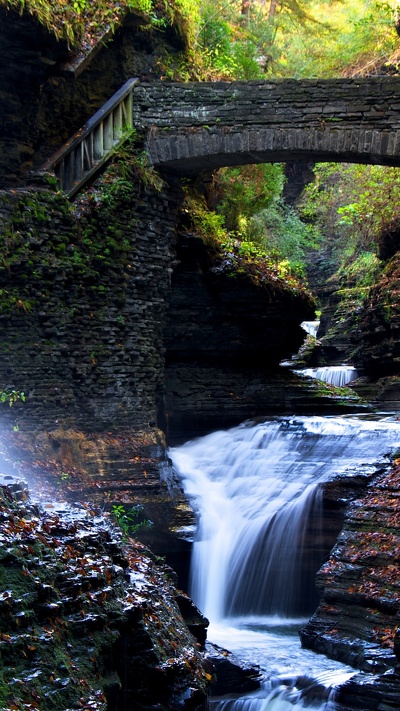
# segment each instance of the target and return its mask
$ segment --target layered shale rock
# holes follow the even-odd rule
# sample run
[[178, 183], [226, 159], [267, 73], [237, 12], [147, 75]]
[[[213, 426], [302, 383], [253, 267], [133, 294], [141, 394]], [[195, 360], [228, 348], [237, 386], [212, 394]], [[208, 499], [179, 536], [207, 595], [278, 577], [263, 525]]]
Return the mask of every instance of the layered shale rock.
[[1, 633], [0, 638], [1, 671], [0, 707], [20, 711], [29, 707], [49, 711], [78, 708], [94, 711], [161, 708], [201, 710], [205, 708], [206, 686], [212, 675], [204, 666], [198, 643], [186, 626], [179, 608], [184, 607], [199, 628], [201, 616], [184, 596], [178, 595], [170, 577], [171, 571], [159, 565], [144, 547], [134, 542], [123, 545], [120, 534], [104, 517], [87, 507], [74, 508], [61, 504], [47, 504], [43, 510], [29, 501], [26, 489], [10, 477], [3, 477], [0, 488], [0, 573], [2, 581], [0, 600]]
[[141, 431], [123, 430], [116, 432], [86, 433], [80, 430], [69, 430], [61, 428], [57, 430], [29, 432], [20, 429], [16, 432], [3, 433], [0, 466], [2, 470], [26, 478], [35, 495], [44, 501], [49, 499], [72, 502], [89, 502], [109, 513], [116, 509], [134, 518], [135, 535], [157, 555], [164, 557], [177, 573], [180, 588], [187, 589], [191, 545], [190, 541], [195, 524], [194, 514], [183, 493], [180, 483], [175, 478], [166, 456], [166, 447], [164, 433], [155, 428]]
[[[339, 396], [320, 383], [303, 380], [278, 364], [297, 350], [306, 336], [299, 323], [313, 317], [315, 304], [307, 292], [290, 288], [283, 280], [270, 278], [263, 281], [257, 271], [246, 273], [245, 269], [230, 262], [230, 254], [215, 259], [215, 249], [207, 247], [199, 237], [186, 234], [180, 236], [177, 249], [178, 264], [174, 270], [164, 333], [166, 353], [165, 429], [172, 440], [192, 437], [211, 430], [236, 424], [243, 420], [272, 413], [315, 412], [348, 408], [349, 400], [343, 395]], [[350, 397], [350, 405], [359, 401]]]
[[371, 291], [368, 299], [364, 303], [357, 316], [357, 330], [354, 341], [359, 344], [354, 355], [354, 364], [368, 375], [375, 379], [387, 376], [398, 375], [400, 367], [400, 254], [399, 252], [388, 263], [382, 274], [378, 283]]
[[317, 584], [321, 592], [321, 602], [315, 614], [301, 632], [302, 645], [350, 664], [367, 672], [379, 673], [393, 668], [396, 664], [395, 639], [400, 617], [400, 593], [398, 572], [400, 544], [400, 516], [398, 504], [400, 493], [400, 468], [397, 463], [390, 471], [381, 473], [368, 487], [365, 493], [348, 508], [343, 529], [327, 563], [322, 567], [317, 576]]

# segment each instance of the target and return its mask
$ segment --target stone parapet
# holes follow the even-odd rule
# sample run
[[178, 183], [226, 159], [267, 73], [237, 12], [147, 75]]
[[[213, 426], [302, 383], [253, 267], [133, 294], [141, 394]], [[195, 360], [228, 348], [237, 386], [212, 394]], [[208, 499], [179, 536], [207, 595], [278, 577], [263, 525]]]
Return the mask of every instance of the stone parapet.
[[226, 165], [293, 160], [306, 160], [375, 163], [400, 165], [400, 85], [396, 78], [379, 77], [362, 79], [291, 80], [238, 82], [172, 83], [140, 84], [134, 91], [134, 121], [138, 127], [148, 130], [148, 149], [154, 165], [183, 173], [189, 173]]

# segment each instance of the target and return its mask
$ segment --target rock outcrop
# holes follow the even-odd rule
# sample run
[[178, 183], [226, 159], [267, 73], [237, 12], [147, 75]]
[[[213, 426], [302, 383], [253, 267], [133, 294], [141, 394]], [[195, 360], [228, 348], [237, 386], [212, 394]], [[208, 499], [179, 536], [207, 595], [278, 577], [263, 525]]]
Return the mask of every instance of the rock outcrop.
[[316, 612], [300, 634], [304, 646], [350, 664], [366, 672], [376, 674], [389, 673], [381, 679], [389, 678], [397, 664], [398, 644], [396, 636], [400, 617], [400, 596], [398, 572], [400, 536], [400, 521], [398, 507], [400, 487], [400, 467], [397, 462], [389, 471], [383, 471], [375, 477], [361, 496], [348, 507], [343, 528], [327, 562], [317, 574], [317, 584], [321, 592], [321, 602]]
[[397, 253], [388, 263], [382, 273], [379, 282], [371, 291], [369, 297], [364, 303], [358, 314], [355, 341], [358, 345], [354, 355], [354, 364], [368, 375], [375, 379], [387, 376], [399, 375], [400, 369], [400, 304], [399, 300], [400, 286], [400, 253]]
[[[86, 433], [79, 430], [66, 430], [61, 427], [57, 430], [48, 431], [26, 432], [22, 429], [2, 435], [0, 462], [0, 470], [26, 478], [37, 499], [45, 501], [89, 502], [110, 514], [117, 505], [127, 512], [135, 510], [135, 536], [148, 546], [158, 556], [165, 557], [166, 561], [177, 573], [179, 586], [187, 591], [192, 534], [195, 524], [193, 512], [184, 496], [180, 484], [175, 480], [167, 459], [164, 433], [157, 429], [147, 429], [143, 431], [121, 430], [117, 433]], [[141, 527], [142, 522], [152, 522]]]
[[2, 48], [2, 60], [0, 71], [1, 126], [0, 131], [0, 188], [26, 184], [31, 170], [35, 170], [66, 141], [131, 77], [151, 80], [160, 78], [167, 50], [172, 65], [174, 55], [182, 51], [182, 41], [177, 31], [170, 28], [168, 32], [159, 33], [148, 28], [149, 21], [139, 12], [131, 12], [117, 22], [112, 21], [113, 30], [80, 54], [65, 40], [58, 39], [21, 6], [21, 12], [6, 7], [3, 2], [0, 6], [0, 40]]
[[178, 245], [177, 256], [179, 263], [172, 276], [172, 285], [164, 335], [166, 359], [165, 428], [170, 440], [187, 438], [216, 429], [233, 425], [247, 419], [274, 413], [338, 411], [358, 402], [357, 396], [349, 401], [316, 381], [302, 379], [279, 365], [280, 361], [298, 350], [306, 335], [299, 323], [314, 316], [314, 305], [308, 294], [282, 287], [278, 281], [274, 294], [273, 283], [255, 284], [250, 275], [234, 270], [227, 272], [214, 266], [212, 252], [199, 238], [192, 235], [181, 235]]
[[94, 711], [167, 708], [173, 711], [206, 709], [206, 687], [214, 674], [199, 652], [200, 645], [188, 630], [180, 611], [190, 615], [191, 628], [204, 629], [207, 623], [184, 595], [177, 593], [173, 583], [174, 575], [139, 543], [122, 541], [120, 532], [104, 517], [88, 506], [74, 507], [51, 503], [41, 508], [29, 501], [26, 489], [12, 477], [3, 475], [0, 485], [0, 573], [2, 581], [0, 600], [0, 650], [1, 658], [0, 707], [20, 711], [27, 708], [39, 708], [43, 711], [60, 711], [78, 707]]

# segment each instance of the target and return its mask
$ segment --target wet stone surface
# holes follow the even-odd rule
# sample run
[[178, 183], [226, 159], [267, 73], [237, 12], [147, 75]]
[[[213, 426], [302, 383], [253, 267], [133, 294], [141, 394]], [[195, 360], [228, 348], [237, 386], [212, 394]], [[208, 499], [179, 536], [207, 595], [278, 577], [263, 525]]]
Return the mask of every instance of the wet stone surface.
[[74, 507], [61, 503], [47, 503], [41, 508], [30, 501], [24, 483], [20, 486], [9, 478], [7, 485], [0, 484], [0, 575], [2, 581], [0, 599], [0, 651], [2, 663], [2, 679], [0, 685], [0, 708], [13, 710], [34, 709], [59, 711], [81, 708], [92, 711], [155, 708], [162, 704], [171, 709], [203, 709], [209, 674], [204, 667], [198, 643], [190, 633], [179, 610], [174, 586], [168, 576], [168, 569], [137, 542], [123, 543], [120, 531], [98, 512], [84, 506]]
[[396, 458], [392, 467], [378, 473], [350, 506], [346, 514], [343, 529], [327, 563], [322, 567], [317, 576], [317, 583], [321, 591], [321, 601], [317, 610], [300, 634], [303, 646], [349, 664], [363, 671], [342, 686], [339, 692], [339, 700], [349, 709], [398, 709], [400, 694], [400, 664], [399, 643], [400, 595], [398, 571], [400, 544], [400, 516], [398, 507], [400, 487], [400, 464]]

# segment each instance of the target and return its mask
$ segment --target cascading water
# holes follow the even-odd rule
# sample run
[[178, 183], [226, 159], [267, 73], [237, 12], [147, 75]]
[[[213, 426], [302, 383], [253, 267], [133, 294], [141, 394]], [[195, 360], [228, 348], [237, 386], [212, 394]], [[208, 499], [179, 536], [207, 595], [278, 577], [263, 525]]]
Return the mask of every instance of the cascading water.
[[317, 337], [318, 330], [320, 325], [320, 321], [319, 320], [316, 320], [312, 321], [304, 321], [300, 324], [304, 331], [315, 338]]
[[321, 380], [326, 383], [331, 384], [337, 387], [343, 387], [358, 377], [358, 372], [353, 366], [345, 365], [341, 365], [339, 366], [326, 366], [315, 368], [308, 368], [294, 371], [295, 373]]
[[[193, 548], [191, 575], [191, 595], [198, 606], [211, 622], [209, 639], [230, 649], [240, 650], [244, 657], [251, 658], [251, 649], [270, 677], [291, 673], [286, 658], [293, 662], [295, 671], [317, 676], [321, 656], [299, 649], [293, 617], [309, 615], [317, 605], [313, 576], [328, 552], [321, 543], [320, 518], [321, 501], [320, 484], [342, 473], [350, 475], [364, 465], [372, 465], [400, 441], [400, 424], [389, 420], [373, 421], [351, 417], [296, 417], [278, 418], [258, 424], [247, 423], [227, 431], [217, 432], [171, 450], [170, 455], [198, 517], [198, 528]], [[215, 701], [213, 707], [219, 711], [263, 711], [296, 707], [298, 696], [264, 687], [261, 695], [234, 700]], [[341, 665], [330, 661], [323, 669], [343, 672]], [[325, 699], [320, 708], [329, 708]]]

